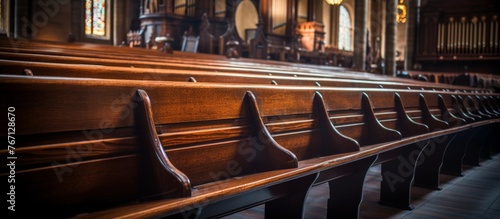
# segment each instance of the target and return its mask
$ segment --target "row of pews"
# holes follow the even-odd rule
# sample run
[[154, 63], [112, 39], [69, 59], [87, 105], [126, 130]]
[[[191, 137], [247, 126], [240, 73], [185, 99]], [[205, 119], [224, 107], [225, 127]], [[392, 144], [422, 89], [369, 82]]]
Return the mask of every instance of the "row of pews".
[[495, 89], [496, 93], [500, 87], [500, 76], [492, 74], [482, 73], [468, 73], [470, 72], [462, 73], [440, 72], [433, 72], [411, 71], [407, 71], [406, 74], [401, 74], [397, 76], [408, 78], [411, 78], [417, 80], [422, 80], [437, 83], [449, 84], [458, 85], [491, 89]]
[[[228, 60], [220, 56], [181, 53], [169, 54], [137, 49], [85, 44], [64, 44], [41, 42], [26, 42], [13, 47], [9, 39], [0, 39], [0, 102], [3, 110], [10, 109], [15, 116], [14, 154], [9, 155], [15, 162], [15, 216], [38, 214], [57, 217], [96, 218], [213, 218], [226, 216], [264, 203], [266, 218], [303, 218], [305, 197], [312, 186], [328, 183], [330, 190], [326, 217], [358, 218], [365, 175], [370, 167], [381, 164], [380, 200], [382, 204], [411, 210], [411, 189], [413, 185], [439, 189], [439, 173], [461, 176], [463, 164], [476, 165], [500, 150], [497, 140], [500, 118], [500, 95], [486, 89], [447, 85], [378, 76], [342, 68], [243, 59]], [[12, 175], [12, 168], [3, 164], [0, 174], [4, 178]], [[7, 155], [11, 148], [2, 148], [1, 153]]]

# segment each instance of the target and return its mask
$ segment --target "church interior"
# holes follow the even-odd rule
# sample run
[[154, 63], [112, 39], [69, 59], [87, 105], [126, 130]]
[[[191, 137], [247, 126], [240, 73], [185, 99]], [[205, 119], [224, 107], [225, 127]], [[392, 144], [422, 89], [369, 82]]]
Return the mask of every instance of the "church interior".
[[8, 144], [0, 149], [4, 163], [0, 175], [6, 182], [5, 215], [14, 218], [36, 215], [62, 218], [363, 218], [500, 218], [500, 146], [497, 135], [500, 131], [500, 0], [117, 0], [0, 0], [0, 103], [6, 129], [0, 135]]

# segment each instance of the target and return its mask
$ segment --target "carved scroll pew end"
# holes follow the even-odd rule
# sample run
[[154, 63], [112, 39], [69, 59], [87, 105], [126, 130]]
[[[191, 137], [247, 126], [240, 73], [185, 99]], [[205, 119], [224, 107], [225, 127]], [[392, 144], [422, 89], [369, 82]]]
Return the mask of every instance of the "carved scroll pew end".
[[[478, 131], [471, 137], [467, 149], [466, 154], [463, 159], [463, 163], [468, 165], [475, 166], [480, 166], [481, 151], [486, 150], [491, 150], [485, 141], [488, 137], [492, 125], [487, 125], [485, 126], [474, 128]], [[492, 119], [493, 115], [488, 112], [481, 104], [481, 101], [476, 96], [472, 96], [468, 95], [468, 96], [461, 97], [463, 105], [470, 113], [479, 117], [481, 121]]]
[[402, 147], [393, 150], [387, 154], [392, 155], [393, 159], [383, 163], [381, 171], [382, 178], [380, 195], [380, 199], [379, 203], [383, 205], [394, 207], [405, 210], [411, 210], [414, 208], [411, 203], [411, 189], [412, 187], [418, 158], [421, 157], [422, 152], [428, 144], [427, 141], [423, 141], [425, 142], [415, 143]]
[[[330, 196], [328, 210], [328, 215], [350, 215], [354, 217], [360, 213], [358, 208], [362, 198], [362, 190], [365, 176], [367, 171], [377, 156], [373, 155], [368, 157], [325, 169], [320, 171], [317, 179], [313, 182], [316, 185], [328, 182], [330, 186]], [[291, 114], [313, 113], [313, 119], [318, 128], [320, 141], [318, 145], [303, 145], [300, 147], [315, 148], [313, 153], [303, 154], [299, 152], [300, 161], [307, 163], [309, 159], [322, 159], [324, 157], [360, 151], [360, 147], [357, 141], [341, 134], [331, 122], [325, 102], [320, 92], [314, 92], [312, 107], [308, 99], [299, 103], [294, 105], [297, 109]], [[278, 216], [277, 212], [282, 212], [281, 216], [283, 216], [283, 208], [290, 212], [290, 207], [285, 206], [296, 206], [300, 204], [298, 197], [303, 197], [305, 201], [305, 194], [299, 190], [294, 195], [273, 201], [266, 204], [266, 217]], [[264, 104], [263, 109], [264, 114], [255, 113], [252, 119], [259, 122], [255, 126], [262, 127], [260, 133], [267, 133], [265, 127], [261, 121], [262, 116], [267, 116], [282, 115], [291, 112], [285, 112], [287, 107], [277, 107]], [[258, 108], [256, 102], [255, 97], [251, 92], [247, 92], [247, 98], [252, 101], [249, 102], [253, 112], [258, 112]], [[309, 92], [305, 92], [300, 98], [305, 98]], [[272, 137], [269, 135], [267, 142], [271, 142]], [[293, 96], [285, 96], [282, 101]], [[302, 150], [295, 148], [295, 150]]]
[[275, 141], [266, 127], [262, 119], [257, 102], [255, 96], [251, 91], [247, 91], [246, 96], [245, 96], [250, 108], [253, 126], [254, 127], [252, 133], [253, 137], [257, 139], [257, 143], [264, 147], [262, 154], [261, 153], [262, 158], [258, 168], [262, 171], [268, 170], [272, 170], [290, 168], [298, 168], [298, 160], [296, 156], [291, 152], [284, 148]]
[[[446, 135], [430, 139], [429, 144], [423, 152], [424, 156], [419, 158], [417, 162], [419, 164], [415, 170], [414, 185], [435, 190], [441, 190], [440, 183], [440, 171], [443, 158], [445, 152], [451, 139], [449, 139], [455, 135]], [[430, 108], [423, 94], [419, 94], [419, 101], [422, 114], [422, 122], [429, 126], [429, 130], [432, 132], [450, 128], [448, 122], [439, 119], [431, 113]], [[438, 107], [437, 102], [434, 102], [434, 109]]]
[[143, 199], [150, 199], [154, 197], [168, 198], [191, 197], [191, 184], [189, 179], [185, 174], [180, 171], [171, 163], [166, 154], [156, 131], [150, 98], [144, 90], [139, 89], [136, 93], [138, 105], [137, 114], [138, 122], [137, 130], [139, 134], [141, 142], [144, 142], [144, 148], [141, 148], [142, 165], [141, 174], [143, 174], [141, 186]]
[[[495, 141], [495, 133], [497, 133], [499, 125], [497, 124], [491, 124], [489, 129], [487, 133], [486, 132], [482, 140], [482, 142], [483, 148], [481, 149], [480, 156], [483, 159], [491, 159], [494, 148], [493, 146]], [[480, 110], [487, 113], [489, 115], [493, 118], [500, 118], [500, 114], [494, 110], [493, 106], [491, 105], [489, 101], [486, 97], [476, 96]]]
[[315, 92], [314, 100], [323, 137], [326, 140], [326, 144], [323, 144], [322, 153], [324, 155], [332, 155], [342, 153], [352, 152], [359, 151], [360, 147], [359, 143], [355, 140], [340, 133], [335, 127], [331, 121], [323, 98], [320, 92]]
[[[441, 169], [441, 173], [444, 174], [456, 176], [463, 176], [462, 171], [462, 159], [465, 154], [467, 143], [468, 136], [472, 135], [470, 128], [469, 130], [465, 130], [455, 134], [450, 139], [448, 143], [448, 148], [444, 155], [442, 164]], [[443, 120], [447, 121], [451, 127], [458, 127], [474, 121], [471, 117], [466, 116], [458, 104], [457, 100], [454, 95], [442, 95], [438, 95], [438, 99]]]
[[[382, 178], [380, 196], [380, 204], [407, 210], [413, 209], [410, 200], [411, 188], [417, 159], [421, 152], [427, 145], [428, 140], [418, 142], [407, 145], [402, 145], [389, 151], [380, 153], [375, 163], [382, 163]], [[369, 98], [368, 94], [364, 93], [364, 102], [366, 115], [372, 125], [379, 133], [378, 135], [384, 135], [383, 131], [390, 133], [396, 133], [400, 135], [393, 135], [392, 139], [386, 140], [398, 140], [428, 133], [429, 131], [427, 126], [413, 121], [406, 112], [399, 94], [395, 92], [393, 100], [387, 97], [379, 97], [376, 100], [379, 108], [384, 108], [392, 105], [395, 115], [395, 127], [397, 131], [385, 127], [376, 116], [374, 110], [375, 109]], [[408, 170], [403, 173], [400, 170], [403, 165]], [[408, 158], [416, 157], [412, 160]]]
[[[359, 215], [359, 206], [363, 197], [363, 190], [364, 180], [367, 172], [377, 158], [377, 155], [368, 157], [345, 164], [339, 167], [329, 169], [321, 172], [316, 184], [320, 184], [325, 182], [329, 183], [330, 196], [328, 200], [327, 218], [334, 218], [339, 216], [351, 218], [357, 218]], [[321, 93], [317, 91], [314, 96], [314, 103], [320, 126], [322, 133], [322, 138], [326, 141], [323, 145], [321, 154], [325, 156], [344, 153], [360, 151], [360, 144], [355, 140], [340, 133], [333, 124], [330, 118], [325, 101]]]

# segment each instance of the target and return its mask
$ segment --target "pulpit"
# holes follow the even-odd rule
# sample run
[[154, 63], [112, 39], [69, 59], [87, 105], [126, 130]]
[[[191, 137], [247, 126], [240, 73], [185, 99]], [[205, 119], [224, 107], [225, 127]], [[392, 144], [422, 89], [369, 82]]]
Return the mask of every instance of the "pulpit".
[[303, 22], [298, 25], [296, 30], [298, 34], [302, 36], [301, 40], [302, 48], [308, 51], [319, 51], [317, 50], [323, 51], [322, 44], [324, 40], [324, 36], [325, 34], [324, 29], [324, 25], [321, 23], [314, 21], [310, 21], [312, 22]]

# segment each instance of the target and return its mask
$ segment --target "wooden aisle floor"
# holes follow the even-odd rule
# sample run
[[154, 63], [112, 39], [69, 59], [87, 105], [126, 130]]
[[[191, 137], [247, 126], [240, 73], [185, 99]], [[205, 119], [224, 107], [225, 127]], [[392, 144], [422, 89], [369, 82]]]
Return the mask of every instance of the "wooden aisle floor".
[[[458, 177], [440, 174], [442, 191], [438, 191], [412, 186], [412, 203], [415, 208], [411, 211], [407, 211], [385, 206], [378, 204], [379, 196], [379, 185], [381, 180], [380, 171], [380, 165], [370, 168], [365, 180], [364, 191], [364, 197], [361, 207], [360, 219], [379, 219], [384, 218], [396, 219], [400, 218], [411, 219], [476, 219], [480, 218], [487, 219], [500, 219], [500, 154], [496, 154], [492, 159], [482, 161], [480, 167], [464, 166], [464, 177]], [[327, 183], [312, 188], [309, 192], [306, 204], [305, 218], [310, 219], [315, 219], [326, 218], [326, 204], [329, 192]], [[263, 205], [229, 216], [223, 218], [227, 219], [251, 219], [264, 218], [264, 206]]]

